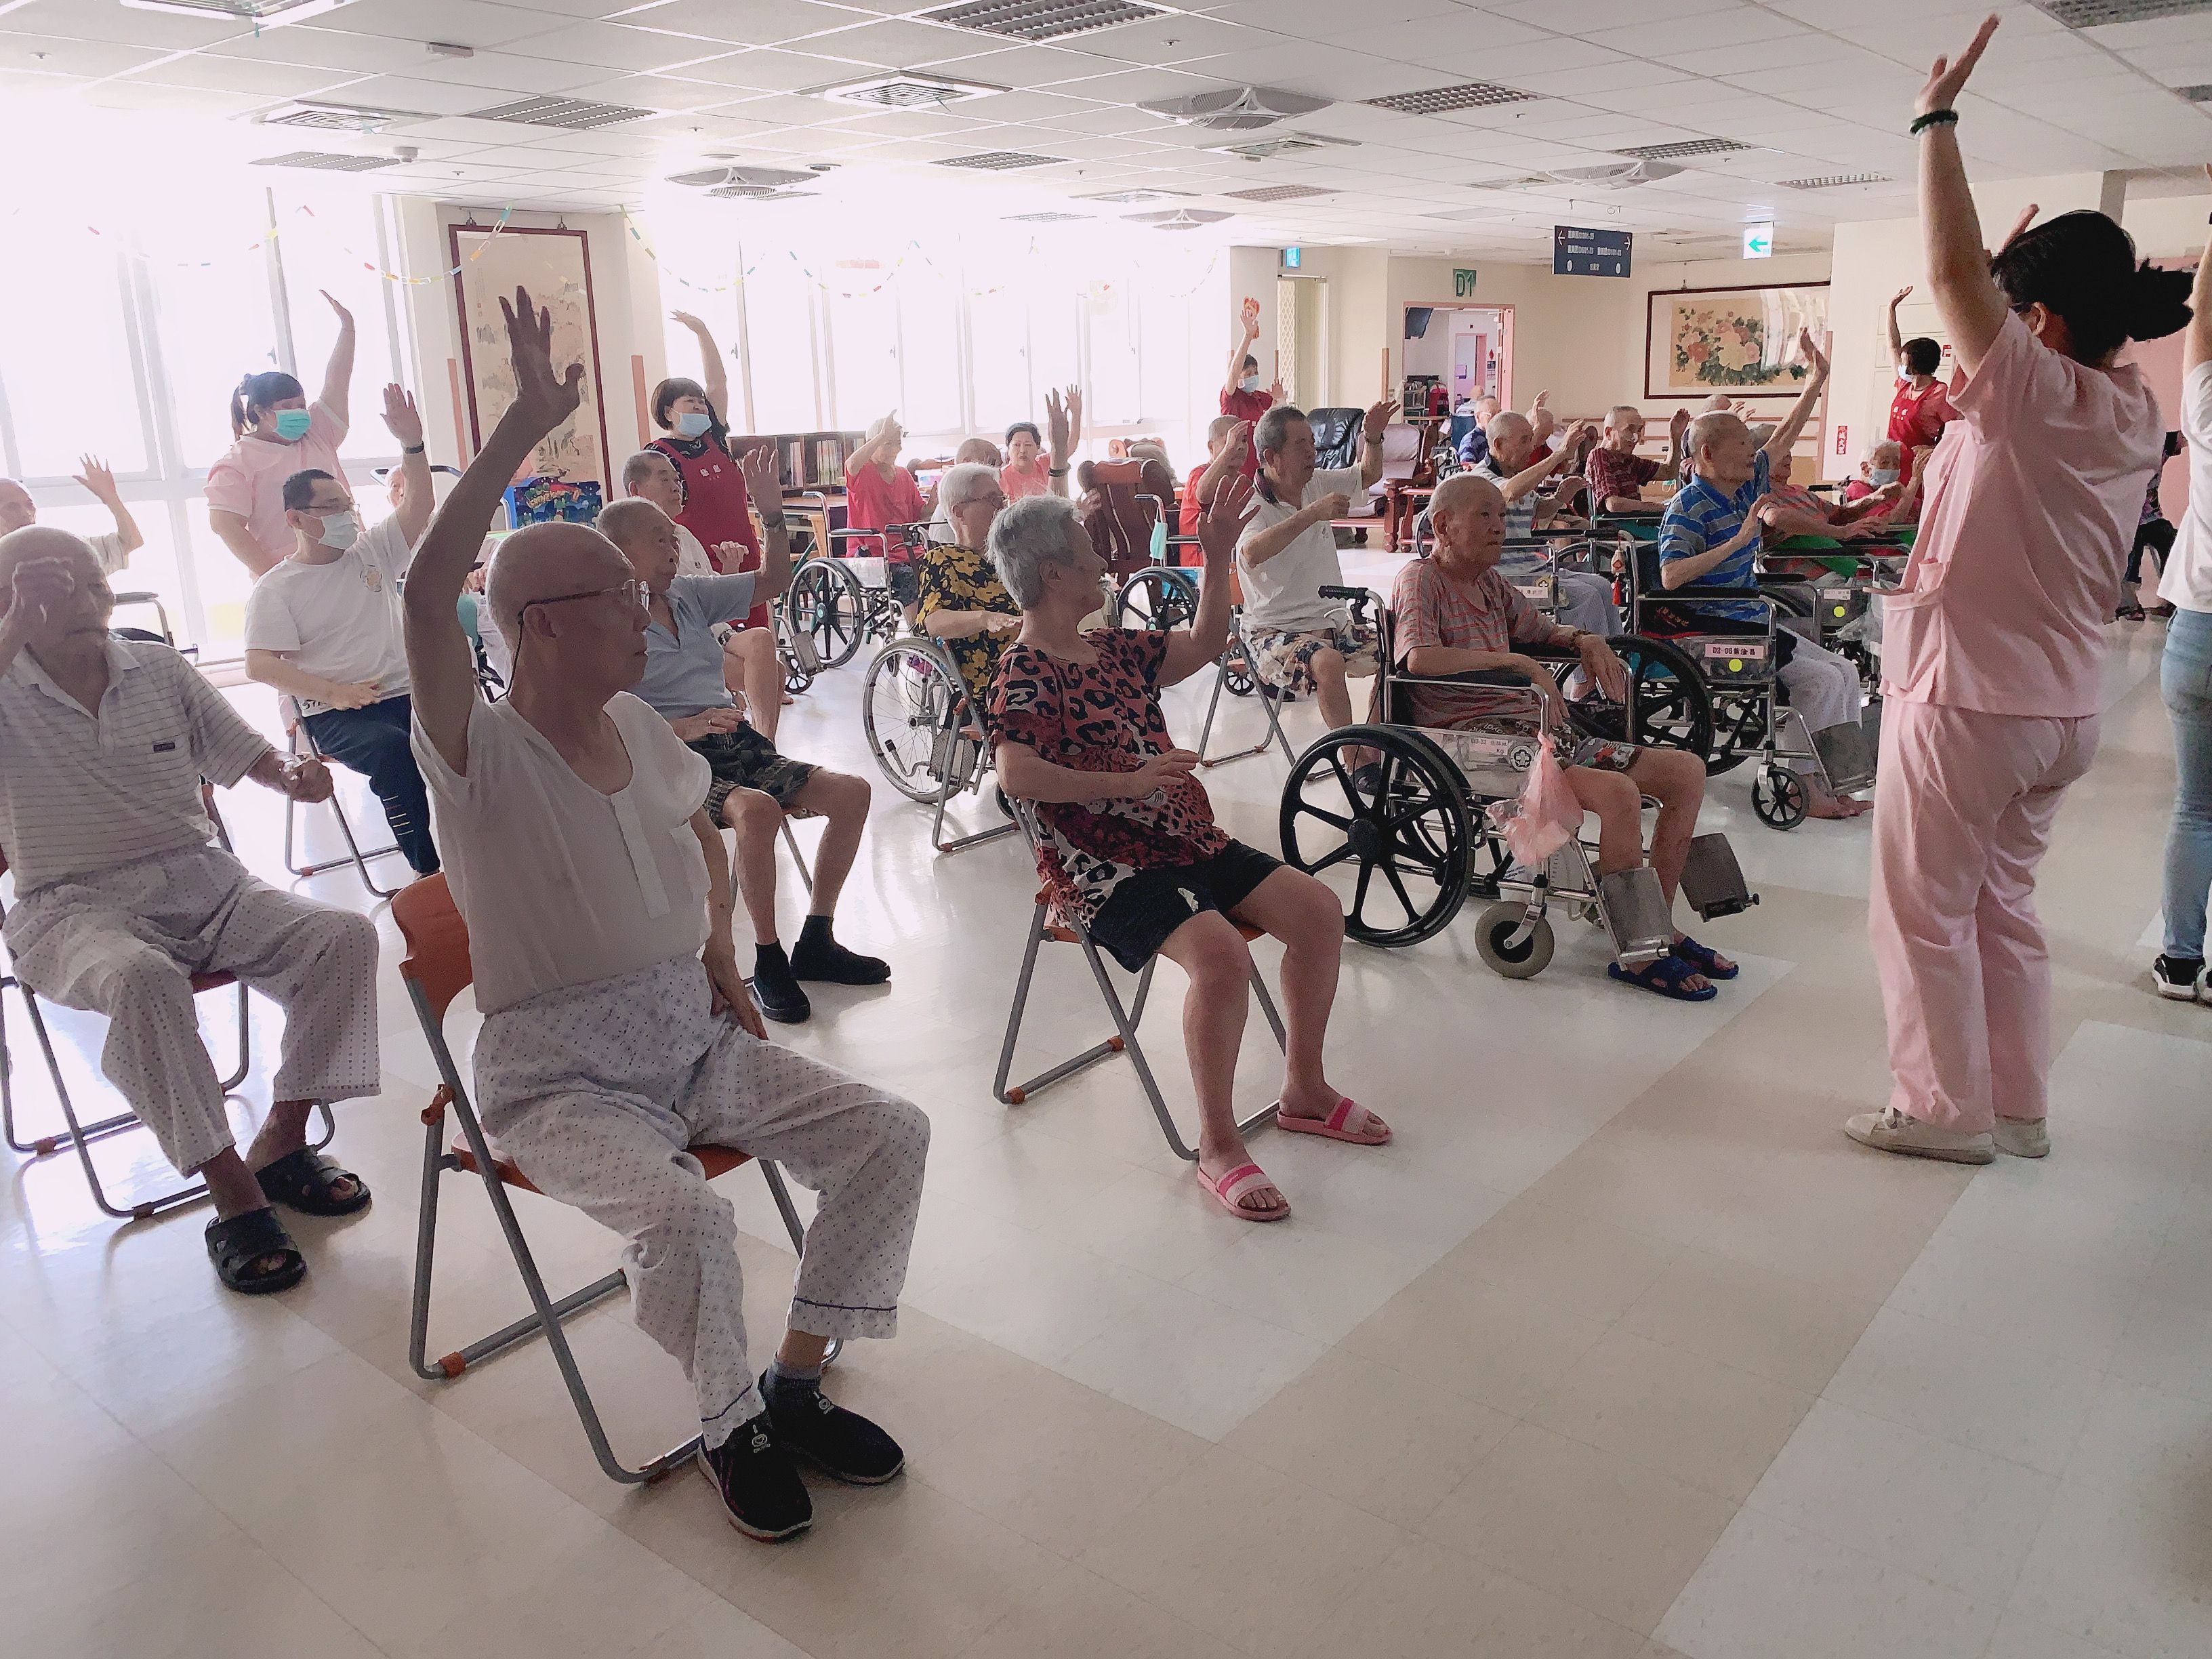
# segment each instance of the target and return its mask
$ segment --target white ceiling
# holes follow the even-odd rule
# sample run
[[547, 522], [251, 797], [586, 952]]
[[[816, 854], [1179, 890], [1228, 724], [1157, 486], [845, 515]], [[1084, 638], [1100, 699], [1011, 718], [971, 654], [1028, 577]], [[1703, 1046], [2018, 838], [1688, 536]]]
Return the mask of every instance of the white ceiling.
[[[368, 175], [378, 188], [535, 208], [635, 205], [656, 181], [708, 154], [784, 167], [836, 162], [830, 189], [894, 186], [919, 198], [958, 177], [930, 163], [982, 150], [1014, 150], [1058, 157], [1054, 165], [989, 178], [990, 205], [1009, 215], [1058, 208], [1105, 216], [1143, 210], [1069, 200], [1083, 193], [1146, 186], [1194, 193], [1188, 205], [1237, 212], [1220, 228], [1237, 242], [1360, 243], [1540, 259], [1555, 221], [1618, 225], [1640, 232], [1646, 257], [1727, 251], [1746, 220], [1777, 219], [1782, 251], [1825, 245], [1832, 222], [1911, 212], [1910, 106], [1931, 58], [1963, 42], [1990, 0], [1249, 0], [1220, 3], [1034, 46], [920, 20], [899, 0], [343, 0], [306, 21], [264, 27], [127, 8], [118, 0], [0, 0], [0, 98], [44, 92], [100, 106], [235, 120], [259, 152], [420, 149], [417, 161]], [[2212, 82], [2212, 0], [2190, 13], [2075, 32], [2028, 3], [2000, 3], [2005, 22], [1962, 107], [1961, 140], [1978, 179], [2122, 169], [2154, 192], [2186, 189], [2212, 149], [2212, 109], [2172, 90]], [[1480, 181], [1607, 163], [1618, 149], [1711, 137], [1756, 146], [1634, 190], [1471, 191]], [[1170, 125], [1133, 107], [1137, 101], [1255, 82], [1343, 100], [1259, 134], [1223, 136]], [[942, 111], [872, 113], [799, 94], [888, 69], [928, 70], [1012, 90]], [[644, 107], [649, 117], [581, 133], [459, 118], [465, 112], [546, 93]], [[303, 96], [423, 112], [429, 118], [374, 137], [249, 125], [255, 113]], [[1480, 79], [1541, 94], [1538, 100], [1417, 118], [1358, 100]], [[1356, 141], [1356, 146], [1255, 163], [1206, 148], [1297, 129]], [[1220, 199], [1224, 192], [1281, 184], [1316, 185], [1330, 194], [1273, 205]], [[1888, 175], [1891, 184], [1802, 191], [1780, 180], [1859, 172]], [[432, 40], [473, 48], [467, 58], [433, 55]]]

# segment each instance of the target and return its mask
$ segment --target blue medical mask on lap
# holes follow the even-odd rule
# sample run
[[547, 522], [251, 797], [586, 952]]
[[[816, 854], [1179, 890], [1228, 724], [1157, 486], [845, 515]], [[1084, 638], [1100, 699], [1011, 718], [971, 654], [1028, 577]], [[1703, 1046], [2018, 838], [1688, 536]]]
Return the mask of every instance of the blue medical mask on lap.
[[1885, 487], [1896, 482], [1900, 474], [1898, 468], [1873, 468], [1869, 472], [1869, 482], [1876, 488]]
[[673, 429], [678, 436], [687, 439], [696, 439], [707, 434], [711, 424], [711, 416], [707, 413], [697, 411], [686, 411], [677, 414]]
[[276, 412], [276, 429], [277, 436], [284, 441], [295, 442], [305, 437], [312, 428], [313, 417], [309, 411], [303, 410], [285, 410]]

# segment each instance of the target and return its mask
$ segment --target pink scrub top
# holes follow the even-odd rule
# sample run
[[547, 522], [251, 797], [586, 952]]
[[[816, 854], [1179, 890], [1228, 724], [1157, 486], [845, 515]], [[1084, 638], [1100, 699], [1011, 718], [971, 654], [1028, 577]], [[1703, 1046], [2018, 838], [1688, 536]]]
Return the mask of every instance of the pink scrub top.
[[1958, 418], [1948, 426], [1929, 463], [1926, 512], [1899, 592], [1884, 600], [1884, 691], [1907, 701], [2016, 716], [2074, 719], [2099, 713], [2107, 633], [2150, 471], [2160, 463], [2163, 427], [2155, 398], [2133, 365], [2106, 369], [2081, 364], [2039, 343], [2016, 314], [2008, 314], [1978, 371], [1953, 390]]
[[349, 428], [319, 398], [310, 404], [311, 428], [303, 438], [290, 443], [249, 435], [241, 437], [210, 467], [204, 494], [209, 507], [234, 513], [246, 520], [247, 532], [273, 565], [290, 556], [298, 538], [286, 521], [282, 494], [285, 479], [303, 470], [321, 470], [350, 489], [337, 453]]

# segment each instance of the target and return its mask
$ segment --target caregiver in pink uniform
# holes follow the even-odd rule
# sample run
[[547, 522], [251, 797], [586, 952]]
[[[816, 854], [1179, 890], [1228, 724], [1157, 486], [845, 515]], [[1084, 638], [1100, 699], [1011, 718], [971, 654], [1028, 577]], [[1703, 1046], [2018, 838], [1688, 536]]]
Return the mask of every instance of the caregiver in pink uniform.
[[1955, 64], [1937, 59], [1918, 102], [1920, 214], [1931, 287], [1960, 371], [1952, 395], [1957, 412], [1929, 462], [1923, 524], [1899, 592], [1885, 601], [1884, 730], [1875, 817], [1870, 932], [1884, 997], [1894, 1091], [1887, 1108], [1847, 1121], [1851, 1138], [1883, 1151], [1967, 1164], [2045, 1154], [2050, 1014], [2050, 963], [2033, 888], [2065, 790], [2088, 770], [2097, 742], [2105, 637], [2149, 475], [2160, 460], [2164, 422], [2138, 371], [2114, 362], [2125, 340], [2159, 337], [2186, 325], [2188, 275], [2139, 267], [2129, 236], [2105, 215], [2081, 210], [2016, 234], [1990, 259], [1957, 144], [1955, 100], [1998, 24], [1991, 15]]

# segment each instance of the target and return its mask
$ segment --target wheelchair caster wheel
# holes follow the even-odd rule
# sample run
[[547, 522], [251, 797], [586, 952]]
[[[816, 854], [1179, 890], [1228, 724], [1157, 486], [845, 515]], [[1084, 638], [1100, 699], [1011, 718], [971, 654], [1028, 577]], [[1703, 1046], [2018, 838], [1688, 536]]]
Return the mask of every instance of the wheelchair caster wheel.
[[[1529, 924], [1525, 904], [1507, 900], [1488, 907], [1478, 919], [1476, 940], [1479, 954], [1492, 969], [1507, 979], [1529, 979], [1541, 973], [1553, 958], [1554, 945], [1553, 933], [1548, 920], [1540, 917]], [[1516, 939], [1527, 928], [1526, 936]]]
[[1763, 769], [1753, 782], [1753, 810], [1762, 822], [1778, 830], [1791, 830], [1805, 821], [1809, 811], [1809, 793], [1802, 776], [1784, 768], [1771, 766]]

